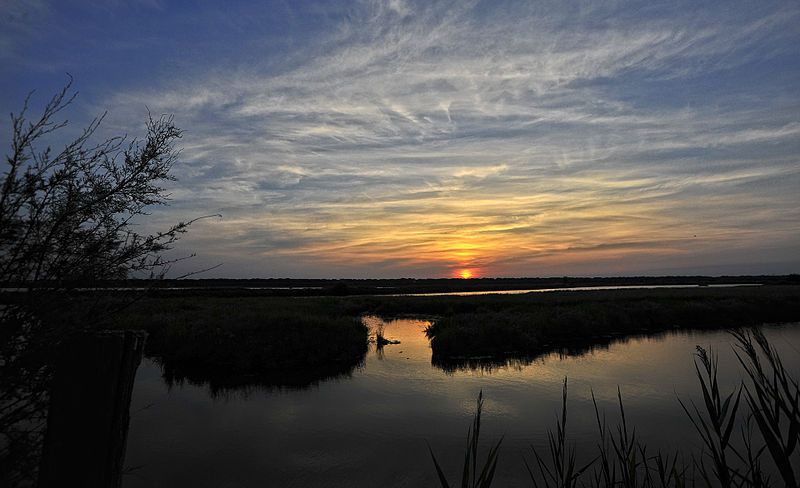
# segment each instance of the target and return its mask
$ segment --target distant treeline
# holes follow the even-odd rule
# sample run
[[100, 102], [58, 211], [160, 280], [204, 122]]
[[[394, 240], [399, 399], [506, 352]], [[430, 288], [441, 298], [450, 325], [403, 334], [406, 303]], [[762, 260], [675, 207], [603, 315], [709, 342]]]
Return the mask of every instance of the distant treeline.
[[[189, 279], [173, 280], [169, 279], [151, 280], [139, 279], [92, 281], [77, 281], [59, 284], [64, 288], [71, 289], [115, 288], [147, 288], [175, 295], [190, 290], [193, 295], [202, 290], [209, 290], [227, 296], [345, 296], [349, 295], [430, 293], [555, 288], [615, 286], [648, 286], [757, 284], [768, 285], [800, 285], [800, 274], [783, 275], [694, 276], [578, 277], [510, 278], [475, 278], [471, 279], [451, 278], [425, 279], [406, 278], [398, 279], [303, 279], [281, 278], [257, 279]], [[21, 283], [14, 286], [25, 287]]]

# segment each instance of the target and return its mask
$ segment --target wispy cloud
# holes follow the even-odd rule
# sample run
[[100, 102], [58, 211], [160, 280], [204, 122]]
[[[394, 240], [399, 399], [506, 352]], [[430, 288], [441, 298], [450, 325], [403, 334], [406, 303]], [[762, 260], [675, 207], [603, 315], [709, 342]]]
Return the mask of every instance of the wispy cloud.
[[285, 9], [286, 22], [314, 19], [316, 28], [308, 43], [292, 41], [291, 49], [270, 50], [249, 42], [237, 56], [249, 60], [232, 67], [223, 59], [190, 58], [192, 77], [168, 69], [152, 80], [112, 92], [91, 108], [111, 110], [107, 131], [135, 132], [129, 121], [140, 119], [145, 105], [155, 112], [173, 113], [185, 130], [183, 162], [177, 167], [172, 209], [155, 215], [155, 222], [220, 211], [225, 218], [185, 241], [208, 257], [229, 263], [219, 274], [272, 275], [448, 275], [463, 267], [480, 268], [484, 273], [505, 275], [631, 273], [687, 267], [705, 259], [735, 273], [737, 261], [790, 263], [787, 272], [800, 270], [800, 203], [795, 195], [800, 188], [800, 99], [797, 95], [800, 10], [795, 3], [720, 5], [675, 4], [671, 7], [625, 2], [506, 2], [491, 8], [480, 2], [420, 2], [389, 0], [359, 2], [344, 10], [299, 6]]

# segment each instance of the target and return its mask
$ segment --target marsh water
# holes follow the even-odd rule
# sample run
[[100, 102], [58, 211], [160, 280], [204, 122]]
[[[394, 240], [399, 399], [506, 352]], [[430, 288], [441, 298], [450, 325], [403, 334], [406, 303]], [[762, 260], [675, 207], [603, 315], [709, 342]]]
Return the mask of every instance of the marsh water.
[[[617, 392], [620, 387], [628, 420], [650, 448], [689, 449], [698, 447], [697, 438], [677, 399], [698, 399], [698, 387], [692, 362], [696, 344], [712, 348], [720, 354], [721, 386], [725, 392], [741, 381], [740, 371], [732, 352], [732, 338], [726, 331], [700, 332], [686, 331], [630, 338], [571, 354], [554, 352], [537, 358], [517, 359], [498, 364], [476, 362], [442, 368], [431, 363], [431, 351], [424, 331], [428, 321], [404, 319], [384, 322], [375, 316], [364, 318], [373, 329], [382, 324], [386, 338], [401, 341], [379, 349], [372, 343], [363, 363], [350, 374], [296, 389], [257, 387], [212, 391], [208, 385], [166, 382], [157, 363], [146, 359], [139, 368], [134, 389], [126, 459], [125, 487], [261, 487], [265, 486], [310, 487], [438, 486], [426, 442], [430, 444], [453, 481], [459, 476], [465, 439], [481, 389], [485, 399], [481, 434], [485, 446], [504, 435], [495, 487], [531, 486], [522, 458], [531, 459], [530, 446], [545, 447], [547, 429], [552, 427], [560, 407], [562, 382], [567, 376], [569, 384], [568, 434], [582, 452], [593, 455], [597, 430], [590, 392], [613, 424], [618, 417]], [[800, 324], [764, 327], [765, 334], [778, 350], [790, 372], [800, 373]]]
[[703, 287], [710, 288], [724, 288], [745, 287], [762, 286], [758, 283], [733, 283], [731, 284], [712, 284], [708, 285], [692, 284], [658, 285], [631, 285], [597, 286], [563, 287], [553, 288], [518, 289], [496, 290], [466, 291], [413, 293], [390, 295], [391, 296], [465, 296], [488, 295], [514, 295], [518, 294], [539, 293], [583, 291], [622, 290], [647, 289], [666, 289], [699, 288]]

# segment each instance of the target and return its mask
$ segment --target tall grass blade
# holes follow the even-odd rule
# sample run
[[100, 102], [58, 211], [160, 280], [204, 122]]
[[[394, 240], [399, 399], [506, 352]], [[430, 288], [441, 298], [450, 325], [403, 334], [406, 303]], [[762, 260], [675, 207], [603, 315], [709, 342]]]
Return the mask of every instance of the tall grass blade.
[[[467, 435], [467, 445], [465, 450], [461, 481], [461, 488], [489, 488], [493, 481], [499, 457], [498, 452], [503, 440], [502, 437], [489, 451], [479, 474], [477, 462], [483, 399], [481, 390], [478, 397], [476, 413]], [[449, 488], [450, 485], [433, 452], [432, 448], [428, 445], [430, 453], [434, 463], [440, 483], [443, 488]]]
[[[440, 466], [429, 443], [428, 448], [436, 470], [442, 488], [450, 488], [449, 484], [443, 471]], [[427, 440], [426, 443], [427, 445]]]

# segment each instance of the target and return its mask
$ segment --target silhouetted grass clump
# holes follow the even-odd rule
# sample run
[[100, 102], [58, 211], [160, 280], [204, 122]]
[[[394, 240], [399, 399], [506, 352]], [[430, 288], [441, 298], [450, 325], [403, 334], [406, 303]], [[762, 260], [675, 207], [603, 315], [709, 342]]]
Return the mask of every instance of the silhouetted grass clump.
[[793, 287], [774, 287], [731, 290], [620, 290], [597, 292], [564, 292], [535, 296], [488, 297], [468, 304], [455, 302], [428, 330], [435, 361], [481, 356], [532, 355], [551, 349], [605, 341], [613, 337], [645, 332], [650, 333], [675, 328], [730, 328], [800, 320], [800, 289]]
[[164, 367], [168, 379], [180, 380], [184, 378], [194, 382], [208, 381], [220, 387], [262, 383], [283, 386], [298, 386], [350, 371], [362, 361], [367, 350], [368, 330], [359, 317], [336, 314], [334, 310], [300, 299], [252, 299], [244, 298], [195, 300], [186, 298], [166, 299], [142, 299], [116, 318], [116, 327], [145, 329], [149, 334], [146, 354], [157, 358]]
[[425, 331], [431, 339], [431, 344], [435, 358], [457, 358], [461, 356], [500, 356], [535, 350], [543, 344], [543, 338], [547, 332], [538, 327], [530, 325], [537, 323], [538, 315], [530, 312], [486, 312], [482, 313], [470, 313], [447, 316], [437, 320]]

